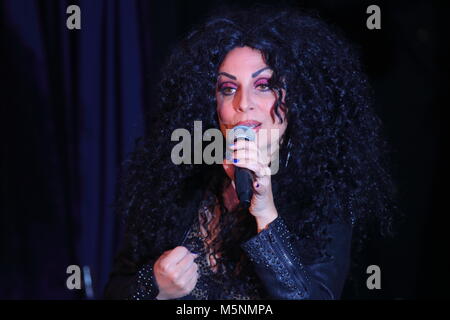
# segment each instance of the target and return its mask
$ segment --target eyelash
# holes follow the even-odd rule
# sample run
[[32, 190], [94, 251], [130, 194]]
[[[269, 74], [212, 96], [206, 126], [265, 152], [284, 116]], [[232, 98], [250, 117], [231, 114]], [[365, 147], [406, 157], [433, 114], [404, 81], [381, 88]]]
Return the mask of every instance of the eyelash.
[[[227, 86], [224, 85], [227, 83], [224, 83], [219, 85], [219, 91], [222, 95], [227, 96], [233, 95], [231, 94], [233, 93], [229, 94], [225, 93], [225, 90], [230, 89], [236, 89], [235, 87]], [[261, 90], [263, 92], [270, 91], [270, 87], [267, 81], [263, 83], [258, 83], [256, 87], [263, 86], [267, 87], [267, 89]]]

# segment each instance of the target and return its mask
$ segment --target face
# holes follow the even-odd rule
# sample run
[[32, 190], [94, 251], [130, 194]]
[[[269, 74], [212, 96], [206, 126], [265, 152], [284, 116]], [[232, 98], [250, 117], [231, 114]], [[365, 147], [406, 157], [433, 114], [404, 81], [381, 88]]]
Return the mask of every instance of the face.
[[[273, 72], [264, 61], [260, 51], [247, 47], [240, 47], [232, 50], [227, 55], [219, 68], [219, 73], [216, 90], [217, 112], [221, 131], [225, 137], [228, 130], [239, 124], [250, 125], [258, 125], [254, 129], [259, 148], [270, 151], [273, 146], [278, 147], [279, 141], [286, 129], [287, 123], [284, 112], [279, 108], [283, 120], [282, 124], [273, 111], [277, 96], [268, 86], [268, 81], [271, 77]], [[271, 134], [271, 129], [278, 129], [278, 136]], [[285, 92], [283, 89], [283, 101], [284, 103]]]

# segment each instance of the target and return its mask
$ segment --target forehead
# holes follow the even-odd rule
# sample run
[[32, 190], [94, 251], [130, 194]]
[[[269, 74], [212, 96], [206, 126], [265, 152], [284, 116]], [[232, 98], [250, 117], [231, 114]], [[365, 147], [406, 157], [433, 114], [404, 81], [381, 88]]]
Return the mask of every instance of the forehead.
[[267, 66], [263, 59], [262, 53], [258, 50], [247, 47], [238, 47], [230, 51], [226, 56], [219, 69], [219, 71], [223, 71], [234, 72], [245, 71], [249, 70], [253, 72], [258, 68], [266, 67]]

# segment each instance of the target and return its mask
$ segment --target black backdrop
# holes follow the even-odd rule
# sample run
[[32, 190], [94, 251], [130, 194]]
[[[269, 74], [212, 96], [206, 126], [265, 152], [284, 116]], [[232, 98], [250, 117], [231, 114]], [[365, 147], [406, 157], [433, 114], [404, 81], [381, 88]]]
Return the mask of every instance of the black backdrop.
[[[247, 5], [253, 1], [152, 1], [88, 0], [68, 1], [3, 0], [0, 4], [1, 37], [0, 86], [2, 148], [1, 155], [0, 298], [65, 299], [101, 298], [114, 253], [120, 241], [121, 225], [111, 208], [119, 166], [133, 146], [133, 140], [150, 127], [143, 115], [152, 108], [152, 90], [159, 76], [159, 68], [169, 49], [192, 25], [201, 21], [212, 7], [224, 3]], [[447, 74], [444, 69], [446, 35], [444, 10], [437, 1], [317, 1], [284, 1], [317, 10], [324, 19], [342, 28], [347, 36], [360, 46], [367, 71], [376, 93], [376, 108], [385, 125], [385, 133], [393, 149], [393, 170], [400, 190], [399, 205], [405, 216], [395, 239], [372, 242], [364, 257], [367, 265], [378, 264], [382, 272], [382, 290], [369, 291], [365, 287], [365, 268], [356, 271], [361, 283], [357, 288], [346, 288], [343, 298], [373, 298], [396, 299], [449, 297], [449, 269], [448, 210], [444, 205], [443, 173], [444, 169], [442, 123], [444, 110], [448, 105], [443, 98], [448, 89]], [[84, 289], [71, 291], [65, 287], [67, 265], [80, 265], [91, 276], [92, 284]], [[81, 7], [81, 30], [69, 30], [65, 27], [66, 9], [72, 3]], [[382, 30], [366, 29], [366, 7], [376, 3], [381, 9]], [[281, 1], [258, 1], [264, 3]]]

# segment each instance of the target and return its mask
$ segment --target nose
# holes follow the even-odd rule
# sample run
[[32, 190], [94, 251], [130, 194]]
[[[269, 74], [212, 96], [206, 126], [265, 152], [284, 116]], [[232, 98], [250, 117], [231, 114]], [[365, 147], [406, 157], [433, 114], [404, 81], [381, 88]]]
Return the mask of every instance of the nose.
[[251, 98], [251, 94], [245, 91], [247, 90], [243, 89], [242, 90], [241, 89], [236, 97], [237, 97], [236, 105], [239, 112], [245, 112], [249, 110], [253, 110], [255, 107]]

